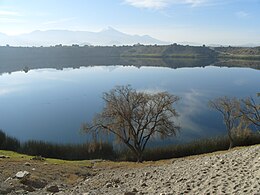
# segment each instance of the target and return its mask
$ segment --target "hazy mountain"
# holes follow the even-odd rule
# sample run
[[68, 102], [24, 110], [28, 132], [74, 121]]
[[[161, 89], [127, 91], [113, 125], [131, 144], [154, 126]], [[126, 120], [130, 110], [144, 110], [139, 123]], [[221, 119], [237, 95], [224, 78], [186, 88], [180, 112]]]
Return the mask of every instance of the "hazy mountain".
[[73, 45], [71, 44], [85, 45], [131, 45], [139, 43], [142, 44], [168, 44], [168, 43], [158, 40], [147, 35], [142, 36], [138, 35], [130, 35], [119, 31], [110, 27], [99, 32], [78, 31], [60, 30], [35, 31], [27, 34], [23, 34], [15, 36], [5, 36], [4, 34], [0, 34], [0, 45], [4, 45], [8, 44], [14, 46], [47, 46], [60, 44], [65, 45]]

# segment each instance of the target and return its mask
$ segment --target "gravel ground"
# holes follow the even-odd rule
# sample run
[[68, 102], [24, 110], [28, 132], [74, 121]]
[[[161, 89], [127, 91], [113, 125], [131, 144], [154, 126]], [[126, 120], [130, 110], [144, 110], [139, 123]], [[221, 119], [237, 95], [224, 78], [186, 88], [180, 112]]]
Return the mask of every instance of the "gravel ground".
[[78, 186], [71, 190], [66, 191], [65, 194], [99, 195], [100, 194], [116, 195], [153, 194], [159, 195], [182, 194], [249, 194], [260, 195], [260, 145], [255, 146], [246, 147], [229, 151], [228, 152], [216, 153], [168, 161], [164, 163], [156, 165], [149, 165], [141, 167], [135, 167], [129, 168], [132, 166], [121, 167], [104, 170], [98, 174], [80, 183]]
[[[63, 194], [80, 195], [136, 195], [147, 194], [151, 195], [190, 194], [247, 194], [260, 195], [260, 145], [238, 148], [229, 151], [219, 152], [203, 155], [194, 156], [178, 159], [174, 159], [154, 162], [136, 163], [123, 162], [119, 163], [106, 161], [102, 162], [98, 161], [93, 161], [92, 168], [83, 167], [73, 168], [60, 165], [47, 165], [43, 163], [31, 163], [29, 166], [20, 161], [16, 162], [6, 159], [0, 159], [0, 194], [29, 194], [33, 195], [50, 194], [65, 195]], [[8, 177], [8, 175], [13, 175], [21, 169], [30, 171], [30, 177], [26, 179], [18, 179], [14, 177]], [[94, 174], [87, 174], [90, 172]]]

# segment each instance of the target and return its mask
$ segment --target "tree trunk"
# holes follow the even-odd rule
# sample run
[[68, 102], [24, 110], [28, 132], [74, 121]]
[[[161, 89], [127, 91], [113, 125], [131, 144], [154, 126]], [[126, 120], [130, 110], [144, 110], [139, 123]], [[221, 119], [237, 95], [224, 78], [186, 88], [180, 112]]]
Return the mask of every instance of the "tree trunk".
[[234, 141], [232, 137], [230, 130], [228, 134], [230, 144], [229, 147], [229, 149], [232, 149], [234, 146]]
[[136, 158], [138, 163], [142, 163], [143, 161], [143, 156], [142, 152], [138, 152], [136, 155]]
[[235, 141], [231, 140], [230, 141], [229, 149], [232, 149], [234, 146], [234, 142]]
[[140, 150], [140, 146], [139, 148], [133, 146], [126, 141], [127, 142], [124, 142], [132, 152], [136, 158], [136, 161], [139, 163], [143, 162], [143, 153], [141, 149]]

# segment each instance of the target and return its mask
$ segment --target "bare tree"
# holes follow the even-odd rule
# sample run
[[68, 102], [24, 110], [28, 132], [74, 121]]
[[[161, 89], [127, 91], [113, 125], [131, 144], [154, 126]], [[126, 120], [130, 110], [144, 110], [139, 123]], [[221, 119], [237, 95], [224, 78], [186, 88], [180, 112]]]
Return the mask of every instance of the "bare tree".
[[260, 104], [257, 104], [254, 100], [253, 98], [245, 98], [247, 99], [242, 99], [241, 102], [240, 107], [241, 119], [246, 121], [250, 123], [255, 125], [255, 126], [259, 128], [260, 126]]
[[209, 106], [214, 109], [215, 109], [220, 112], [223, 118], [223, 121], [226, 127], [227, 133], [228, 133], [229, 143], [230, 141], [229, 149], [231, 149], [234, 145], [234, 139], [232, 133], [232, 131], [235, 126], [237, 119], [238, 121], [238, 117], [239, 101], [235, 98], [221, 97], [216, 99], [212, 101], [209, 101]]
[[114, 134], [117, 139], [125, 144], [134, 154], [138, 162], [142, 162], [143, 158], [143, 152], [150, 138], [158, 136], [163, 139], [163, 138], [176, 135], [176, 132], [181, 128], [175, 124], [174, 120], [178, 115], [176, 111], [173, 107], [173, 104], [179, 100], [179, 97], [172, 95], [167, 92], [161, 92], [152, 94], [143, 92], [138, 92], [129, 86], [118, 86], [108, 92], [104, 93], [103, 98], [105, 102], [105, 106], [102, 112], [95, 117], [92, 125], [84, 125], [83, 128], [86, 132], [92, 132], [97, 133], [100, 131]]

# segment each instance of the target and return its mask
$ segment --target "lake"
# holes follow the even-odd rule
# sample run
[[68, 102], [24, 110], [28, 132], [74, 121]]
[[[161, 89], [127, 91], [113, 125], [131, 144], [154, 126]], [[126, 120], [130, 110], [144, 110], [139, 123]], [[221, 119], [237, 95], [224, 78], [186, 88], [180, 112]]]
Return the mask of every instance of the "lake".
[[102, 99], [102, 93], [108, 91], [117, 85], [125, 85], [130, 84], [135, 89], [149, 92], [166, 91], [182, 97], [176, 107], [180, 116], [177, 121], [180, 125], [181, 129], [176, 138], [167, 140], [163, 143], [174, 143], [190, 141], [190, 140], [225, 134], [225, 129], [220, 115], [208, 107], [208, 101], [216, 97], [223, 96], [247, 97], [250, 96], [255, 97], [256, 93], [260, 91], [260, 71], [255, 69], [239, 67], [241, 68], [216, 67], [212, 66], [181, 68], [175, 69], [167, 67], [139, 66], [122, 66], [118, 65], [100, 66], [95, 66], [81, 67], [76, 69], [70, 68], [66, 68], [59, 70], [51, 68], [33, 69], [26, 73], [23, 71], [18, 71], [10, 73], [3, 73], [0, 76], [0, 129], [4, 130], [7, 134], [15, 137], [22, 141], [30, 140], [30, 139], [47, 141], [57, 143], [82, 143], [92, 138], [79, 132], [83, 122], [90, 122], [95, 114], [102, 110], [104, 105]]

